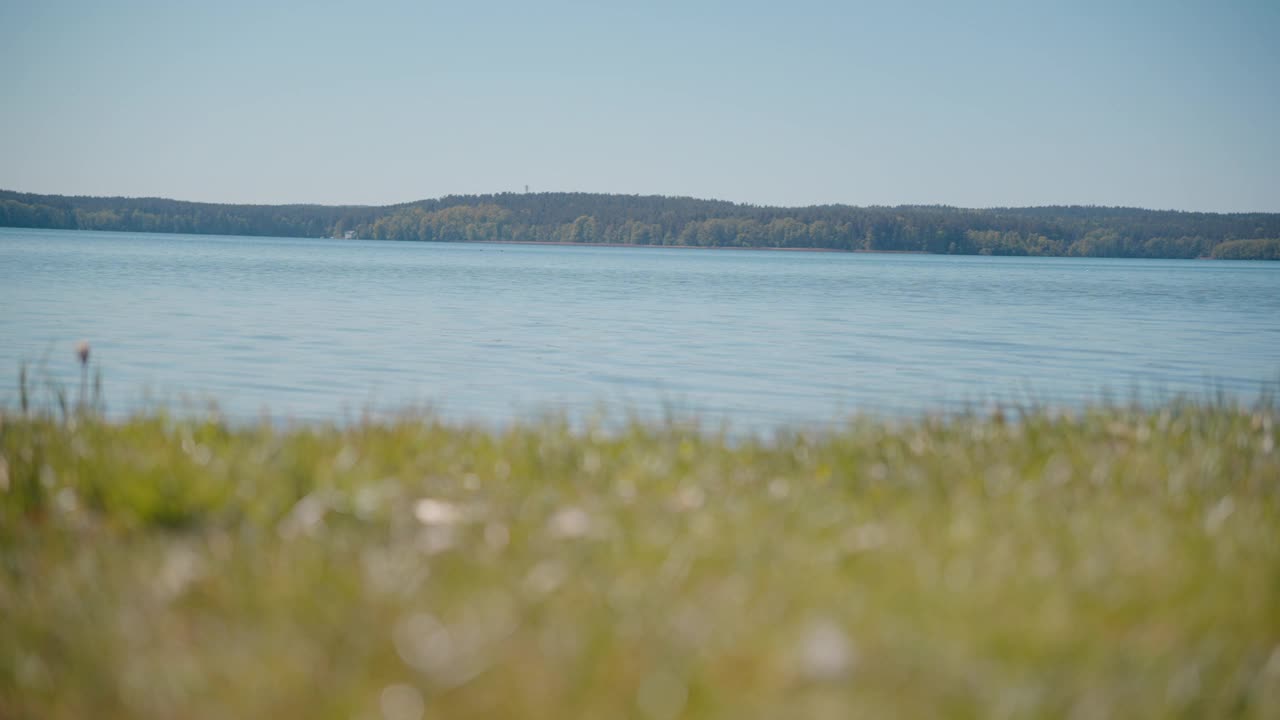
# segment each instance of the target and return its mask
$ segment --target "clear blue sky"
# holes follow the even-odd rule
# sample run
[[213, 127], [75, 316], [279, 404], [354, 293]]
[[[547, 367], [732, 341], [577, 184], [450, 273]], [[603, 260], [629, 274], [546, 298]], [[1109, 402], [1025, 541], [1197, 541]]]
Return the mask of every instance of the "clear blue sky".
[[0, 0], [0, 188], [45, 193], [150, 196], [225, 202], [387, 203], [459, 193], [563, 190], [684, 195], [783, 205], [940, 203], [964, 206], [1094, 204], [1219, 211], [1280, 211], [1280, 0], [1199, 2], [842, 2], [813, 0], [617, 3], [568, 0], [338, 3], [255, 0]]

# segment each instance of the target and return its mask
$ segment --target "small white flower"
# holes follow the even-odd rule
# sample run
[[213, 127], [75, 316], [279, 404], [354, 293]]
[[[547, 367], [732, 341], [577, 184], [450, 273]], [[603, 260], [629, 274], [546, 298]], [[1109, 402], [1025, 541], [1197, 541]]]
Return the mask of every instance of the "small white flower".
[[396, 684], [385, 687], [380, 696], [380, 705], [384, 720], [418, 720], [422, 717], [425, 710], [425, 703], [421, 693], [414, 687], [404, 684]]
[[545, 595], [557, 589], [568, 577], [568, 571], [559, 563], [552, 561], [544, 561], [532, 567], [525, 577], [525, 585], [529, 591], [537, 595]]
[[777, 500], [783, 500], [787, 498], [790, 492], [790, 488], [788, 484], [785, 480], [779, 478], [771, 481], [768, 486], [768, 491], [771, 497]]
[[1207, 534], [1211, 535], [1215, 535], [1235, 511], [1235, 504], [1232, 497], [1229, 495], [1224, 497], [1211, 508], [1206, 515], [1204, 522], [1204, 527]]
[[427, 498], [423, 498], [417, 501], [414, 506], [414, 514], [418, 521], [427, 526], [453, 525], [461, 521], [463, 514], [460, 508], [449, 502]]
[[815, 681], [829, 681], [841, 679], [852, 669], [857, 660], [856, 651], [841, 626], [829, 619], [820, 619], [809, 626], [802, 637], [799, 648], [799, 669], [805, 678]]
[[676, 493], [674, 505], [678, 511], [691, 511], [700, 509], [705, 501], [705, 493], [699, 488], [695, 486], [685, 486]]
[[280, 523], [278, 529], [280, 536], [286, 539], [291, 539], [300, 535], [313, 535], [323, 527], [325, 515], [330, 511], [330, 503], [322, 491], [315, 491], [300, 499]]
[[587, 535], [591, 528], [591, 518], [583, 509], [575, 507], [569, 507], [560, 510], [550, 519], [549, 526], [552, 535], [563, 538], [575, 538]]
[[848, 529], [841, 535], [841, 546], [846, 552], [851, 553], [863, 552], [876, 549], [887, 543], [888, 535], [884, 527], [876, 523], [868, 523]]

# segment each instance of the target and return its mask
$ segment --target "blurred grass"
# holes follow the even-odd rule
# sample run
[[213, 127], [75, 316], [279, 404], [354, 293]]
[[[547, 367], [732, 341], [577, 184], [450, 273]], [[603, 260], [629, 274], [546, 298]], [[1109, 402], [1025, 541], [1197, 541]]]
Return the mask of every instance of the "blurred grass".
[[979, 415], [898, 423], [863, 419], [836, 431], [740, 440], [669, 424], [637, 423], [607, 432], [552, 419], [496, 430], [445, 424], [427, 416], [346, 426], [308, 425], [289, 428], [167, 416], [162, 412], [108, 423], [90, 412], [0, 414], [0, 718], [431, 718], [1280, 717], [1280, 436], [1271, 401], [1248, 410], [1217, 403], [1175, 403], [1152, 409], [1097, 407], [1072, 416], [1033, 411], [1012, 421]]

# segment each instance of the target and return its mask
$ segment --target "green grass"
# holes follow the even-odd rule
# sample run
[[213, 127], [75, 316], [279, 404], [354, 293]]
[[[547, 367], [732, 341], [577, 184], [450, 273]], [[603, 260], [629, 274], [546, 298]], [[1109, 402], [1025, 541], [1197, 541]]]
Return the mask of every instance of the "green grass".
[[896, 423], [862, 419], [836, 431], [741, 441], [671, 425], [638, 423], [605, 433], [548, 420], [497, 431], [417, 417], [345, 427], [310, 425], [287, 429], [151, 415], [120, 421], [15, 413], [0, 415], [0, 719], [19, 718], [723, 718], [1280, 717], [1280, 419], [1272, 404], [1245, 410], [1209, 403], [1172, 404], [1156, 409], [1096, 408], [1071, 417], [1036, 411], [1012, 421], [978, 416]]

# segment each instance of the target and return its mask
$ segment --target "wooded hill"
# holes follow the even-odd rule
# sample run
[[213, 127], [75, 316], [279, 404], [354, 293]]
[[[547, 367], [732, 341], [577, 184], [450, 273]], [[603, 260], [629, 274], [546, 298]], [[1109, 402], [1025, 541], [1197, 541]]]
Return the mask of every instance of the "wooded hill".
[[679, 197], [568, 193], [504, 194], [455, 196], [388, 206], [240, 205], [189, 202], [155, 198], [81, 197], [31, 194], [0, 190], [0, 226], [39, 228], [300, 237], [343, 237], [349, 230], [356, 238], [456, 242], [508, 241], [716, 247], [813, 248], [853, 251], [908, 251], [947, 254], [968, 254], [1172, 258], [1218, 257], [1280, 259], [1280, 213], [1222, 214], [1089, 206], [971, 209], [937, 206], [860, 207], [833, 204], [790, 209]]

